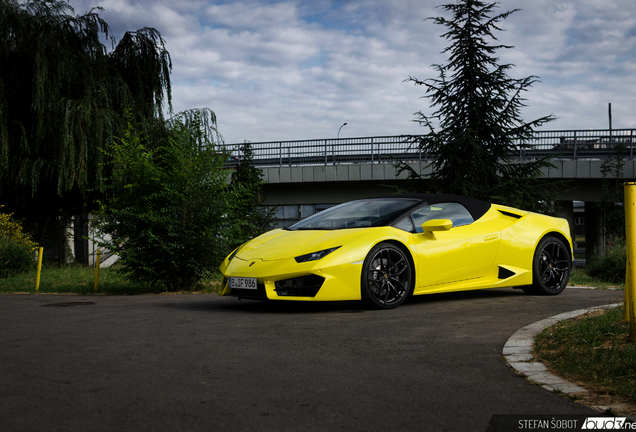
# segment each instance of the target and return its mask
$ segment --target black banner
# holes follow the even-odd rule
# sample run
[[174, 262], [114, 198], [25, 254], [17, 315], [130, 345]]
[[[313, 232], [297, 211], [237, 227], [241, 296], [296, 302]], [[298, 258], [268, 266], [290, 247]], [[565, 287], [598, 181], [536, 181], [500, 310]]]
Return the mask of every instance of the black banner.
[[524, 432], [528, 431], [537, 432], [553, 432], [557, 431], [562, 432], [596, 430], [636, 430], [636, 419], [625, 417], [613, 417], [600, 415], [596, 416], [574, 415], [492, 415], [485, 432], [504, 432], [517, 431]]

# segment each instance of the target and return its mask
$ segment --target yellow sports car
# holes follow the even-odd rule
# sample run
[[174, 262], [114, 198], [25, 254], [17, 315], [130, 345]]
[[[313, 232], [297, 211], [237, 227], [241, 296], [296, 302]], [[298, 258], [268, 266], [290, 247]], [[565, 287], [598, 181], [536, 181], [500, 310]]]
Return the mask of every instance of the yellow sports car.
[[220, 293], [246, 299], [314, 301], [362, 300], [371, 307], [387, 309], [397, 307], [410, 295], [501, 287], [516, 287], [532, 294], [556, 295], [563, 291], [568, 282], [573, 254], [569, 225], [566, 220], [481, 201], [473, 198], [440, 194], [413, 194], [358, 200], [336, 206], [309, 217], [285, 229], [275, 229], [249, 241], [232, 252], [219, 267], [224, 277]]

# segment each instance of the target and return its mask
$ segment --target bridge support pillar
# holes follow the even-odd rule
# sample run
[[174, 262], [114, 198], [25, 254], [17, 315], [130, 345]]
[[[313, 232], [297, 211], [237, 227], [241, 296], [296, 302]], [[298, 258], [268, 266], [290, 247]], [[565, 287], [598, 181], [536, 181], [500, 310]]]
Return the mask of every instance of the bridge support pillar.
[[602, 222], [602, 218], [596, 202], [585, 201], [585, 230], [586, 252], [586, 261], [590, 260], [596, 251], [601, 254], [604, 252]]
[[575, 227], [573, 205], [573, 201], [557, 201], [556, 204], [556, 215], [567, 220], [569, 224], [570, 231], [570, 235], [574, 244], [575, 241]]

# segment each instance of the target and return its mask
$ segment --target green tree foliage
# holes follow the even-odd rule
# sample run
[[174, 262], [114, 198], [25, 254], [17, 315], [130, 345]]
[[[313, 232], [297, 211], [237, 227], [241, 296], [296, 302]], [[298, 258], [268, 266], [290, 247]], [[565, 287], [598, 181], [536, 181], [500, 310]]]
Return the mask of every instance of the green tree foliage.
[[[32, 241], [29, 235], [23, 232], [21, 225], [12, 216], [12, 214], [0, 213], [0, 277], [7, 277], [33, 268], [34, 260], [34, 250], [38, 247], [36, 243]], [[5, 206], [0, 205], [0, 209]]]
[[236, 199], [227, 188], [229, 173], [223, 166], [230, 155], [217, 143], [220, 138], [216, 132], [214, 114], [209, 111], [190, 111], [179, 115], [168, 122], [166, 140], [151, 144], [129, 124], [123, 135], [112, 147], [113, 173], [108, 189], [109, 197], [96, 218], [95, 225], [100, 232], [110, 237], [110, 241], [101, 244], [118, 255], [123, 266], [122, 272], [132, 279], [154, 285], [162, 285], [171, 290], [189, 289], [212, 272], [229, 251], [228, 241], [223, 233], [234, 222], [226, 216], [231, 213], [230, 205]]
[[495, 54], [499, 49], [512, 47], [491, 42], [498, 41], [493, 32], [501, 29], [496, 25], [517, 10], [491, 16], [498, 3], [487, 3], [477, 0], [459, 0], [454, 4], [442, 5], [442, 9], [454, 14], [451, 20], [441, 17], [431, 18], [435, 23], [446, 27], [447, 31], [441, 36], [451, 43], [443, 52], [449, 54], [446, 64], [432, 66], [440, 73], [438, 78], [425, 80], [409, 77], [406, 81], [426, 87], [425, 96], [435, 110], [431, 116], [417, 111], [415, 120], [429, 131], [423, 136], [412, 137], [413, 143], [431, 158], [432, 173], [429, 181], [404, 163], [398, 163], [398, 170], [409, 173], [409, 188], [413, 191], [431, 189], [435, 191], [469, 196], [531, 210], [539, 210], [549, 194], [536, 179], [541, 176], [541, 169], [551, 164], [545, 159], [516, 163], [513, 159], [528, 144], [522, 144], [533, 136], [534, 129], [554, 119], [553, 115], [526, 122], [521, 117], [521, 110], [525, 105], [522, 94], [538, 80], [533, 76], [519, 79], [511, 78], [508, 74], [513, 64], [499, 64]]
[[68, 4], [60, 0], [19, 2], [15, 0], [0, 0], [0, 195], [10, 211], [14, 212], [41, 241], [51, 221], [91, 211], [95, 201], [89, 191], [98, 196], [104, 182], [105, 154], [102, 150], [112, 141], [113, 136], [121, 136], [125, 127], [125, 111], [130, 109], [139, 128], [148, 128], [162, 118], [162, 103], [171, 101], [169, 74], [172, 65], [159, 32], [149, 27], [127, 33], [110, 53], [100, 40], [115, 42], [109, 35], [109, 26], [98, 15], [99, 7], [83, 15], [76, 15]]
[[261, 170], [255, 167], [253, 159], [253, 151], [250, 142], [246, 141], [240, 148], [240, 155], [238, 164], [231, 177], [231, 187], [238, 198], [233, 206], [235, 226], [234, 239], [234, 246], [238, 246], [246, 241], [272, 229], [276, 208], [262, 206], [265, 199], [262, 195], [262, 186], [265, 184]]

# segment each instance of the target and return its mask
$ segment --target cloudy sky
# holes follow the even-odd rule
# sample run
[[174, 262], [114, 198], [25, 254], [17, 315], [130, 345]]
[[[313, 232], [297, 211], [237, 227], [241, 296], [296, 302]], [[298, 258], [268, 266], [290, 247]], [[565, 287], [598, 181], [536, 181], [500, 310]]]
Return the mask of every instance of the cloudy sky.
[[[309, 139], [336, 137], [339, 127], [346, 122], [339, 137], [415, 134], [425, 131], [412, 121], [415, 111], [432, 112], [421, 88], [402, 81], [411, 76], [421, 79], [438, 77], [430, 65], [444, 62], [446, 57], [440, 53], [448, 44], [440, 36], [445, 28], [424, 19], [435, 16], [448, 16], [436, 6], [448, 2], [444, 0], [290, 0], [286, 1], [264, 0], [225, 1], [213, 0], [69, 0], [78, 15], [95, 6], [106, 9], [100, 15], [108, 22], [117, 41], [125, 31], [152, 26], [161, 32], [172, 58], [173, 108], [177, 111], [198, 107], [208, 107], [216, 113], [220, 131], [227, 143]], [[521, 8], [501, 23], [500, 42], [515, 48], [499, 51], [501, 62], [515, 64], [510, 74], [514, 79], [536, 74], [540, 79], [526, 95], [528, 106], [524, 112], [526, 121], [553, 113], [559, 119], [543, 127], [547, 130], [608, 128], [608, 103], [612, 104], [613, 128], [636, 128], [636, 2], [632, 0], [501, 0], [498, 12]]]

